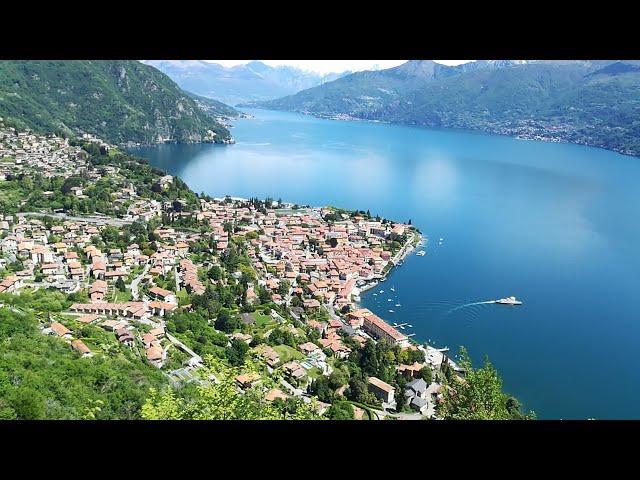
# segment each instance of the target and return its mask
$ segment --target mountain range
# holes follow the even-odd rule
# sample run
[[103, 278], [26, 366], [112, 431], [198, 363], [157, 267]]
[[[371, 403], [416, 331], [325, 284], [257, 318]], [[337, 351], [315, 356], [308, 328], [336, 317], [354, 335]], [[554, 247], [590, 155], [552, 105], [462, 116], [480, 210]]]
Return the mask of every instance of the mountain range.
[[358, 72], [277, 100], [254, 102], [250, 105], [263, 108], [292, 111], [324, 117], [361, 119], [433, 127], [468, 129], [535, 139], [569, 142], [601, 147], [633, 155], [640, 155], [640, 62], [611, 60], [545, 61], [485, 60], [454, 66], [447, 66], [428, 60], [414, 60], [386, 70]]
[[190, 142], [211, 141], [218, 143], [230, 142], [230, 132], [216, 117], [227, 117], [231, 112], [228, 106], [209, 105], [209, 113], [190, 96], [181, 90], [169, 77], [152, 67], [136, 61], [74, 61], [0, 61], [0, 117], [18, 127], [67, 135], [93, 134], [111, 143], [121, 144], [131, 142], [150, 144], [166, 141]]
[[183, 89], [201, 96], [216, 99], [230, 105], [236, 105], [254, 101], [269, 100], [292, 94], [305, 89], [317, 86], [345, 75], [351, 72], [322, 74], [288, 66], [277, 66], [273, 67], [259, 61], [252, 61], [246, 64], [229, 67], [214, 63], [200, 60], [147, 60], [143, 62], [156, 68], [169, 76]]

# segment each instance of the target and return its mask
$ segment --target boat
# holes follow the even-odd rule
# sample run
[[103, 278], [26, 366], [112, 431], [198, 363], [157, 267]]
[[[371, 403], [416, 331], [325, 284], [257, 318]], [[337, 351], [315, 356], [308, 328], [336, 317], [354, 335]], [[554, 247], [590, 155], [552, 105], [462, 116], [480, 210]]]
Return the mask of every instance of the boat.
[[380, 290], [379, 293], [384, 293], [384, 290]]
[[391, 302], [392, 300], [393, 299], [388, 299], [388, 302]]
[[394, 313], [394, 310], [391, 310], [390, 308], [389, 313]]
[[390, 291], [395, 292], [395, 287], [391, 287], [390, 290]]
[[410, 324], [408, 324], [406, 325], [410, 328], [412, 328], [414, 327]]
[[423, 250], [419, 251], [416, 254], [416, 255], [421, 256], [423, 256], [427, 253]]
[[399, 307], [402, 305], [398, 303], [399, 304], [395, 304], [395, 307]]
[[494, 303], [498, 304], [511, 305], [513, 306], [518, 305], [522, 305], [522, 301], [517, 300], [515, 296], [510, 296], [510, 297], [499, 299], [494, 301]]

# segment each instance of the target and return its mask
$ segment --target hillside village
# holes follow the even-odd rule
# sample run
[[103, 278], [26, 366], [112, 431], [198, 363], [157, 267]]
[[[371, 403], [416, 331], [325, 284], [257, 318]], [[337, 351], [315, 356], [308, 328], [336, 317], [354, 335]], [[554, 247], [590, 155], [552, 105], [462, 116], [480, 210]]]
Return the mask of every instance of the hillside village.
[[[303, 207], [272, 200], [197, 197], [162, 198], [180, 187], [174, 177], [153, 173], [151, 189], [158, 198], [153, 198], [118, 165], [105, 165], [103, 160], [114, 154], [115, 148], [96, 138], [88, 137], [74, 147], [67, 139], [21, 132], [2, 126], [0, 133], [0, 198], [11, 199], [3, 185], [26, 174], [79, 179], [72, 187], [50, 194], [90, 201], [94, 186], [107, 179], [117, 186], [110, 193], [113, 215], [95, 212], [83, 214], [65, 209], [31, 211], [25, 198], [16, 203], [16, 212], [0, 215], [0, 302], [11, 304], [11, 297], [53, 291], [62, 292], [69, 301], [63, 311], [41, 316], [41, 334], [57, 337], [78, 353], [78, 361], [86, 361], [124, 347], [165, 373], [172, 384], [216, 382], [216, 377], [199, 374], [209, 355], [218, 355], [241, 370], [247, 358], [258, 367], [235, 376], [237, 391], [260, 388], [266, 378], [278, 378], [278, 386], [264, 389], [264, 400], [271, 402], [297, 397], [314, 405], [320, 415], [327, 414], [333, 402], [350, 401], [355, 419], [436, 418], [447, 380], [459, 368], [441, 351], [414, 343], [374, 313], [358, 306], [361, 292], [376, 285], [417, 243], [421, 236], [413, 226], [372, 216], [366, 212], [349, 212], [330, 207], [319, 208]], [[387, 352], [392, 364], [378, 366], [387, 380], [366, 374], [363, 391], [352, 373], [370, 352]]]

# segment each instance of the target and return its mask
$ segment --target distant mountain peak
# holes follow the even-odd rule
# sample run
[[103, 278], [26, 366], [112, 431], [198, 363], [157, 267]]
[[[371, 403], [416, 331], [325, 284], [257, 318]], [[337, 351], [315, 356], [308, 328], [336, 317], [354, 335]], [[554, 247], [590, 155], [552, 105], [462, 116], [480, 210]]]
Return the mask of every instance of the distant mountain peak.
[[432, 60], [410, 60], [405, 63], [393, 69], [397, 73], [403, 74], [409, 76], [424, 78], [433, 78], [438, 67], [447, 67], [436, 63]]
[[271, 66], [259, 60], [252, 60], [245, 64], [241, 64], [229, 67], [210, 62], [198, 61], [171, 61], [156, 60], [144, 62], [160, 70], [174, 80], [182, 89], [207, 98], [216, 99], [230, 105], [236, 105], [254, 101], [269, 100], [296, 93], [302, 90], [314, 87], [341, 77], [351, 72], [324, 74], [311, 71], [306, 71], [289, 65]]
[[271, 69], [273, 67], [271, 67], [266, 64], [262, 62], [257, 60], [254, 60], [244, 65], [246, 69], [247, 68], [250, 69], [257, 73], [262, 73], [267, 71]]

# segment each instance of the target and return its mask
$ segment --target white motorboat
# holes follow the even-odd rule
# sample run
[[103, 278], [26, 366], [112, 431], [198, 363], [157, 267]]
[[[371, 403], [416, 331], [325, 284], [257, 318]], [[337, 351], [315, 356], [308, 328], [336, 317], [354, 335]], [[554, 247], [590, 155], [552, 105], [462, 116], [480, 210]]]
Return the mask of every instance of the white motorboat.
[[510, 297], [499, 299], [494, 301], [494, 303], [499, 304], [516, 306], [514, 305], [522, 305], [522, 302], [518, 300], [514, 296], [510, 296]]

